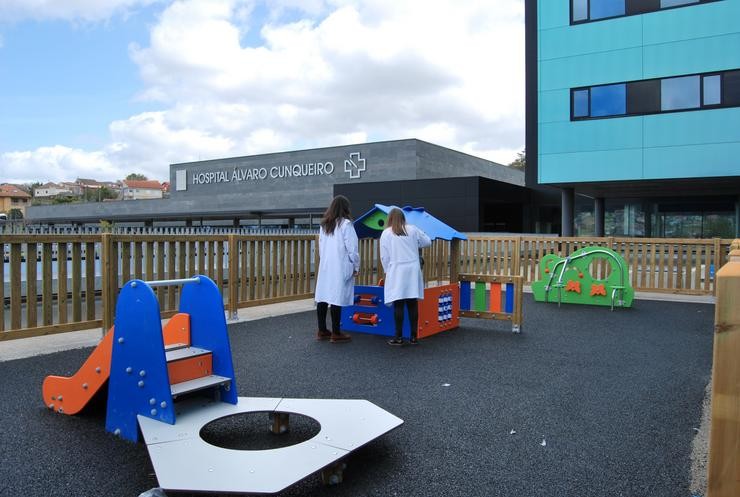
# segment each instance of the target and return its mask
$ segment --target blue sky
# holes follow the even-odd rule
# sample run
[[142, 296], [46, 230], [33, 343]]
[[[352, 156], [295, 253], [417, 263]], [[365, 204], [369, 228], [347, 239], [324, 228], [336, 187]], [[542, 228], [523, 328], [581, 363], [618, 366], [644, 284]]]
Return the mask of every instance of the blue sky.
[[107, 126], [113, 119], [124, 119], [132, 114], [153, 109], [152, 103], [138, 101], [133, 97], [143, 89], [137, 67], [128, 56], [129, 43], [145, 44], [148, 38], [148, 27], [155, 22], [156, 7], [141, 8], [126, 19], [119, 16], [102, 23], [88, 23], [76, 25], [67, 21], [25, 21], [0, 27], [4, 45], [0, 52], [0, 150], [34, 149], [48, 144], [64, 144], [71, 147], [90, 148], [101, 148], [109, 138]]
[[0, 181], [24, 182], [73, 180], [78, 176], [114, 180], [136, 171], [164, 181], [169, 163], [370, 141], [415, 137], [503, 163], [511, 162], [524, 143], [524, 75], [523, 0], [439, 0], [433, 4], [416, 0], [4, 0], [0, 7]]

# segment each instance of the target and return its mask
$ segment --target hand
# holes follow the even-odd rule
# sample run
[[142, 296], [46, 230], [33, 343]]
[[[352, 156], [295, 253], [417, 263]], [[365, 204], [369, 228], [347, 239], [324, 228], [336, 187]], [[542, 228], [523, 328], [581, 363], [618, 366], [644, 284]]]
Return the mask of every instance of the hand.
[[355, 278], [359, 275], [359, 271], [354, 271], [352, 275], [353, 278]]

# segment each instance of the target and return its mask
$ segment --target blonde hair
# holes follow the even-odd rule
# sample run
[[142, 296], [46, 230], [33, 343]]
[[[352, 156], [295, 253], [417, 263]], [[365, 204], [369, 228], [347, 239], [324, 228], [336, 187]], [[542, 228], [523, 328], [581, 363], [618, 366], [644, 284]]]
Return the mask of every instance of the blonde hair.
[[393, 208], [390, 212], [388, 216], [388, 224], [395, 235], [400, 236], [407, 236], [406, 227], [406, 222], [404, 213], [398, 208]]

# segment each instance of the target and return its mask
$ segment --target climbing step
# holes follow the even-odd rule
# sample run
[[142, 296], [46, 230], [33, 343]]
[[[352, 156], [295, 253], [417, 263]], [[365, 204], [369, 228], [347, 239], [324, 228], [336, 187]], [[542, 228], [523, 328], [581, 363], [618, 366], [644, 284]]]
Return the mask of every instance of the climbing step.
[[165, 345], [165, 352], [180, 349], [187, 347], [188, 347], [188, 343], [171, 343], [173, 344]]
[[211, 375], [213, 371], [213, 363], [211, 351], [202, 348], [194, 347], [186, 347], [168, 351], [165, 353], [170, 384], [175, 384]]
[[212, 387], [230, 385], [231, 379], [223, 376], [215, 375], [210, 375], [208, 376], [202, 377], [174, 384], [171, 385], [171, 394], [173, 397]]
[[211, 354], [211, 351], [204, 349], [196, 347], [184, 347], [171, 350], [166, 350], [166, 360], [168, 363], [185, 359]]

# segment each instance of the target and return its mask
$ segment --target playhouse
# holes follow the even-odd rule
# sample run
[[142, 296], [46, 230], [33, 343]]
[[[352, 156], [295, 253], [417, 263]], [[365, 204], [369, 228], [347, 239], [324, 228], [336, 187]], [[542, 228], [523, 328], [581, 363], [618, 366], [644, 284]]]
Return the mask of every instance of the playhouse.
[[[457, 264], [459, 257], [459, 241], [468, 239], [466, 235], [447, 225], [420, 207], [415, 208], [407, 206], [402, 209], [408, 223], [420, 228], [433, 240], [442, 239], [451, 244], [450, 283], [425, 288], [424, 299], [419, 301], [419, 319], [417, 337], [423, 338], [458, 328], [461, 317], [510, 320], [514, 332], [520, 331], [522, 278], [518, 276], [499, 276], [493, 275], [459, 274]], [[342, 308], [341, 328], [346, 331], [394, 337], [393, 307], [385, 305], [383, 288], [381, 280], [378, 285], [355, 285], [354, 305]], [[378, 239], [387, 225], [388, 214], [395, 206], [377, 205], [354, 221], [354, 225], [358, 238], [369, 238]], [[402, 337], [408, 339], [412, 335], [406, 310]]]

